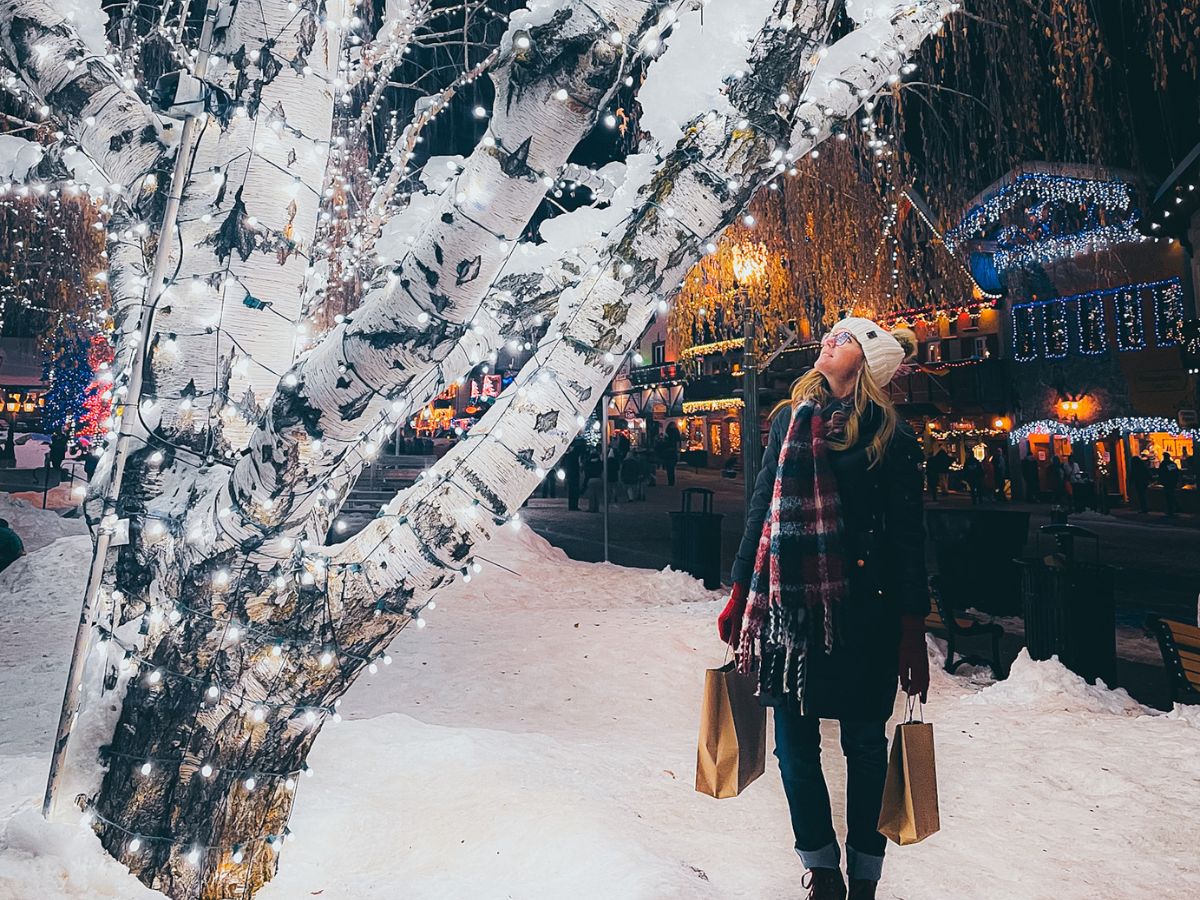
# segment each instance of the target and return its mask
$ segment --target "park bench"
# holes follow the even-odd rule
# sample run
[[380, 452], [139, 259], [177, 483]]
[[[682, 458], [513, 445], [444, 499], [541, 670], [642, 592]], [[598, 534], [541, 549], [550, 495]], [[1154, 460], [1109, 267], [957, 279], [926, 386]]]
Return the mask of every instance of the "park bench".
[[[953, 674], [960, 665], [989, 665], [997, 678], [1004, 678], [1007, 671], [1004, 666], [1000, 651], [1000, 640], [1004, 633], [1003, 628], [998, 624], [981, 622], [967, 614], [957, 615], [939, 589], [939, 576], [930, 576], [931, 610], [925, 621], [926, 630], [943, 630], [947, 636], [946, 671]], [[956, 648], [957, 641], [962, 638], [973, 638], [982, 636], [991, 637], [991, 658], [978, 655], [959, 655]]]
[[1150, 616], [1147, 621], [1147, 627], [1154, 632], [1158, 640], [1168, 678], [1168, 689], [1172, 701], [1190, 704], [1200, 704], [1200, 628], [1180, 622]]

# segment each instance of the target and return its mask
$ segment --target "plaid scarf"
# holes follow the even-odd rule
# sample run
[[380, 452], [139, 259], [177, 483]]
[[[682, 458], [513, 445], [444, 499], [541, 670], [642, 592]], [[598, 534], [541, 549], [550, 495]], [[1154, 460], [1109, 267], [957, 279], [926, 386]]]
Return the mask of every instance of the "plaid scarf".
[[[780, 450], [771, 503], [763, 524], [737, 654], [738, 670], [747, 674], [757, 672], [760, 693], [778, 697], [793, 693], [803, 706], [806, 658], [810, 641], [819, 641], [826, 654], [832, 652], [839, 629], [838, 608], [849, 587], [843, 567], [842, 518], [836, 479], [828, 458], [827, 425], [824, 414], [812, 400], [797, 406]], [[836, 431], [846, 415], [840, 408], [830, 417]]]

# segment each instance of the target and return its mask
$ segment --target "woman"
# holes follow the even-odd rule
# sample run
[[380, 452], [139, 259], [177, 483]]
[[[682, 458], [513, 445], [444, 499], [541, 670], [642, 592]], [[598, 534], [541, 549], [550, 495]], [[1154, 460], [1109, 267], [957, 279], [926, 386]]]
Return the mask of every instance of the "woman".
[[809, 900], [840, 900], [847, 895], [820, 757], [820, 718], [838, 719], [847, 763], [847, 859], [851, 899], [874, 898], [883, 863], [885, 838], [876, 830], [887, 768], [886, 724], [895, 703], [898, 673], [905, 692], [925, 698], [929, 677], [923, 625], [930, 608], [924, 557], [921, 452], [914, 434], [899, 418], [884, 389], [917, 343], [911, 332], [892, 334], [866, 318], [846, 318], [825, 336], [814, 369], [799, 379], [774, 420], [734, 568], [732, 598], [717, 622], [722, 638], [736, 648], [739, 671], [756, 674], [763, 701], [775, 706], [776, 752], [791, 813], [796, 849], [808, 871]]

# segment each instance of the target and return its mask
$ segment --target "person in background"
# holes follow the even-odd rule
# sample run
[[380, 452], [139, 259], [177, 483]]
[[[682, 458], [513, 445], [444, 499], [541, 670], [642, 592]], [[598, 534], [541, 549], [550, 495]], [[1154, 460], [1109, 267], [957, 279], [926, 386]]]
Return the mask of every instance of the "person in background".
[[639, 452], [630, 452], [621, 463], [620, 480], [625, 492], [626, 498], [630, 503], [638, 499], [639, 489], [643, 476], [643, 467]]
[[1169, 451], [1164, 451], [1162, 459], [1157, 471], [1157, 480], [1163, 489], [1166, 515], [1170, 517], [1176, 516], [1176, 497], [1175, 492], [1178, 486], [1180, 474], [1180, 469], [1173, 459]]
[[1077, 513], [1082, 511], [1080, 507], [1080, 495], [1078, 482], [1081, 475], [1082, 469], [1077, 460], [1076, 455], [1073, 454], [1063, 460], [1062, 473], [1065, 493], [1071, 502], [1072, 510]]
[[624, 455], [620, 450], [620, 441], [615, 441], [609, 445], [607, 464], [607, 495], [609, 503], [618, 503], [620, 491], [620, 473]]
[[1040, 481], [1038, 459], [1031, 448], [1022, 459], [1020, 466], [1025, 498], [1028, 503], [1040, 503]]
[[1181, 481], [1185, 484], [1189, 483], [1196, 484], [1195, 455], [1190, 453], [1187, 447], [1182, 447], [1179, 464], [1182, 476]]
[[50, 467], [61, 473], [68, 447], [68, 437], [64, 432], [60, 431], [52, 435], [47, 457], [49, 467]]
[[0, 518], [0, 573], [25, 553], [24, 545], [20, 537], [10, 526], [6, 519]]
[[91, 444], [87, 449], [84, 457], [83, 466], [86, 480], [90, 481], [93, 477], [98, 466], [100, 458], [96, 451], [98, 448]]
[[584, 491], [588, 500], [588, 513], [599, 513], [601, 500], [601, 493], [604, 489], [603, 478], [603, 463], [598, 450], [594, 449], [589, 452], [584, 465]]
[[1, 447], [0, 445], [0, 468], [16, 468], [15, 440], [15, 430], [10, 422], [5, 438]]
[[1047, 473], [1047, 478], [1051, 492], [1052, 498], [1051, 502], [1057, 506], [1065, 505], [1067, 499], [1066, 478], [1065, 466], [1060, 456], [1054, 454]]
[[668, 486], [674, 486], [676, 469], [679, 458], [682, 439], [676, 422], [672, 421], [667, 424], [663, 438], [659, 443], [660, 461], [666, 472]]
[[840, 320], [823, 339], [816, 366], [793, 385], [791, 399], [777, 408], [732, 574], [733, 594], [718, 620], [719, 636], [736, 649], [737, 670], [756, 678], [760, 695], [775, 708], [776, 753], [791, 814], [795, 847], [808, 871], [809, 900], [845, 900], [847, 892], [821, 759], [821, 719], [839, 719], [841, 744], [847, 763], [847, 861], [850, 900], [874, 899], [883, 866], [886, 841], [877, 829], [888, 762], [885, 726], [894, 709], [898, 681], [907, 693], [925, 698], [930, 678], [924, 621], [931, 607], [925, 565], [920, 444], [898, 415], [885, 389], [906, 356], [916, 351], [916, 337], [907, 331], [894, 334], [868, 319], [853, 317]]
[[1147, 462], [1143, 456], [1137, 455], [1131, 458], [1129, 465], [1129, 481], [1138, 500], [1140, 512], [1144, 514], [1148, 512], [1148, 488], [1151, 481], [1151, 473]]
[[585, 445], [583, 441], [577, 438], [571, 444], [560, 464], [566, 475], [566, 484], [568, 499], [568, 510], [578, 511], [582, 485], [583, 454], [585, 450]]
[[973, 453], [968, 453], [964, 466], [964, 478], [969, 488], [973, 505], [979, 505], [982, 499], [983, 479], [983, 466]]
[[925, 470], [927, 487], [931, 500], [938, 500], [942, 476], [949, 472], [951, 465], [951, 459], [944, 447], [940, 447], [927, 461]]
[[992, 450], [991, 461], [994, 475], [995, 493], [995, 499], [1004, 503], [1008, 498], [1008, 466], [1004, 448], [1000, 445]]

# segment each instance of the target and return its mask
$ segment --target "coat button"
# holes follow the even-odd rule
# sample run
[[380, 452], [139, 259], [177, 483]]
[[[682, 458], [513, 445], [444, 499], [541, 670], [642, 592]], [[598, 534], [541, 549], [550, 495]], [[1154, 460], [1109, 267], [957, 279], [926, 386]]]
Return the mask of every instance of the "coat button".
[[857, 562], [857, 566], [861, 568], [865, 566], [865, 560], [863, 559], [858, 559]]

